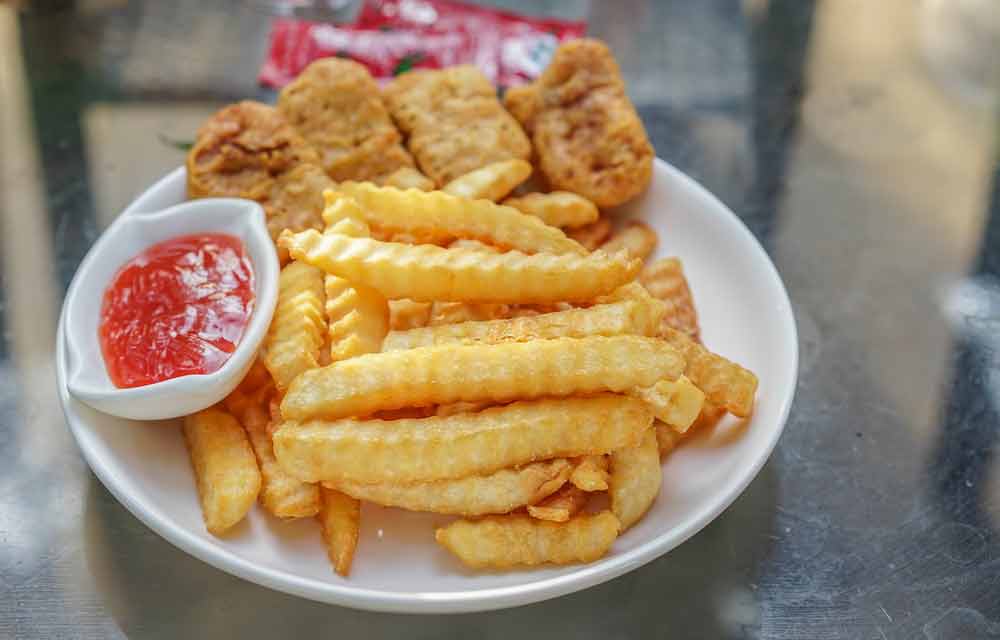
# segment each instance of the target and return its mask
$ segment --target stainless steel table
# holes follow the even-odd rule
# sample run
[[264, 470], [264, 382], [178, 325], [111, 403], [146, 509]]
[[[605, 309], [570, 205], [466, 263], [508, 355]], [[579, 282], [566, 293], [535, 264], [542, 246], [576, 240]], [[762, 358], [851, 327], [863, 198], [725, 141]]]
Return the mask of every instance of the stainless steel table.
[[489, 614], [431, 617], [372, 614], [307, 602], [243, 582], [185, 555], [148, 530], [115, 501], [87, 469], [70, 439], [56, 400], [52, 357], [55, 325], [64, 290], [83, 254], [125, 203], [152, 180], [183, 161], [183, 152], [163, 141], [189, 139], [200, 121], [220, 104], [243, 97], [274, 98], [255, 84], [273, 6], [258, 2], [50, 0], [0, 6], [0, 497], [0, 638], [563, 637], [966, 639], [1000, 637], [1000, 177], [997, 161], [1000, 11], [992, 0], [773, 0], [505, 2], [519, 10], [589, 19], [592, 33], [608, 41], [619, 58], [659, 155], [692, 174], [727, 202], [763, 242], [788, 284], [801, 333], [801, 378], [789, 425], [771, 460], [743, 496], [714, 523], [673, 553], [610, 583], [550, 602]]

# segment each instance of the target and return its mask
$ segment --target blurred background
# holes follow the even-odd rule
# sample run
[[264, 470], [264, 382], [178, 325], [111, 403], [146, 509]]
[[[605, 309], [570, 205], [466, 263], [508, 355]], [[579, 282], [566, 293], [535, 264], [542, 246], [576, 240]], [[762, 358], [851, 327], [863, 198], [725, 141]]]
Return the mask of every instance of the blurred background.
[[53, 350], [56, 322], [66, 286], [90, 245], [131, 199], [182, 161], [199, 123], [223, 104], [247, 97], [273, 102], [276, 90], [258, 84], [275, 18], [299, 18], [334, 23], [351, 22], [359, 2], [47, 0], [0, 3], [0, 451], [0, 638], [226, 637], [263, 638], [336, 632], [346, 637], [479, 637], [864, 638], [1000, 638], [1000, 261], [1000, 5], [994, 0], [619, 0], [569, 0], [482, 2], [523, 14], [587, 22], [588, 34], [605, 40], [614, 51], [658, 155], [704, 183], [739, 215], [768, 250], [787, 284], [799, 326], [801, 366], [796, 402], [787, 429], [771, 460], [744, 495], [701, 534], [661, 559], [612, 582], [551, 602], [501, 612], [444, 618], [369, 614], [297, 600], [227, 576], [171, 547], [128, 514], [90, 473], [69, 437], [55, 393]]

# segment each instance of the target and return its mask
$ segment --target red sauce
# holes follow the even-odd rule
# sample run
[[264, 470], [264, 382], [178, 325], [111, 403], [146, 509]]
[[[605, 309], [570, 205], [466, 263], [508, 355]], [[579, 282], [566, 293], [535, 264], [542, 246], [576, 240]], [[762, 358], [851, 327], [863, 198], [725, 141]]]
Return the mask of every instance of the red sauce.
[[104, 293], [99, 331], [102, 352], [110, 378], [120, 388], [137, 387], [185, 375], [210, 373], [219, 369], [235, 350], [251, 316], [254, 300], [254, 283], [251, 263], [239, 238], [224, 234], [200, 234], [177, 237], [154, 245], [125, 264], [116, 275]]

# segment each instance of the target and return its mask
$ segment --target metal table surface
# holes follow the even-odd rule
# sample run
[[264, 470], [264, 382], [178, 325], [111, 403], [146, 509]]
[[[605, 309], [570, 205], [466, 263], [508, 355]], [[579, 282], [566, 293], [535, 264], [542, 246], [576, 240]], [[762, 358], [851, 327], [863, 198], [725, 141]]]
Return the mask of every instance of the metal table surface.
[[0, 535], [0, 638], [19, 638], [380, 637], [832, 638], [1000, 638], [1000, 172], [997, 161], [1000, 15], [993, 0], [780, 0], [504, 2], [509, 8], [589, 19], [591, 32], [611, 43], [659, 154], [703, 182], [743, 218], [771, 254], [789, 288], [800, 330], [801, 368], [797, 399], [786, 431], [768, 464], [740, 499], [704, 531], [665, 557], [609, 583], [551, 602], [484, 614], [432, 617], [374, 614], [303, 601], [233, 578], [182, 553], [142, 525], [115, 501], [85, 466], [66, 429], [55, 391], [53, 340], [60, 303], [74, 269], [100, 232], [138, 191], [183, 160], [183, 153], [163, 140], [187, 138], [218, 105], [243, 97], [274, 98], [255, 84], [273, 7], [260, 2], [53, 0], [0, 6]]

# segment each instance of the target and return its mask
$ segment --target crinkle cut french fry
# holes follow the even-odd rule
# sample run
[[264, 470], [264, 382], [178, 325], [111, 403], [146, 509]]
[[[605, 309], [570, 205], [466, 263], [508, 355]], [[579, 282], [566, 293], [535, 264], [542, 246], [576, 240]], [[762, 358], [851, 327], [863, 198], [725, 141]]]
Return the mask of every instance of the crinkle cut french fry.
[[683, 332], [695, 340], [699, 340], [699, 322], [691, 291], [684, 274], [681, 260], [672, 257], [651, 262], [641, 271], [638, 279], [651, 295], [660, 300], [667, 306], [663, 321], [664, 328], [672, 328]]
[[644, 433], [639, 445], [615, 450], [611, 455], [611, 477], [609, 485], [611, 508], [621, 524], [621, 530], [625, 531], [638, 521], [649, 509], [659, 492], [662, 481], [662, 472], [657, 437], [654, 429], [649, 429]]
[[[431, 326], [450, 324], [475, 320], [488, 320], [512, 317], [515, 312], [515, 306], [503, 303], [434, 302], [431, 308], [430, 319], [424, 324]], [[447, 248], [460, 248], [482, 250], [497, 253], [499, 249], [476, 240], [459, 238], [449, 243]]]
[[597, 304], [607, 304], [613, 302], [618, 302], [624, 300], [640, 300], [649, 305], [663, 307], [663, 303], [655, 298], [638, 282], [633, 281], [625, 284], [606, 295], [596, 298], [594, 302]]
[[533, 303], [586, 300], [608, 293], [633, 278], [641, 262], [628, 259], [623, 252], [614, 256], [598, 253], [586, 255], [544, 253], [528, 255], [515, 251], [497, 254], [481, 251], [458, 249], [445, 249], [432, 245], [408, 245], [309, 230], [298, 234], [282, 234], [278, 244], [287, 248], [293, 257], [317, 266], [327, 272], [376, 289], [389, 299], [402, 298], [431, 301], [506, 302]]
[[371, 235], [371, 228], [365, 220], [364, 213], [359, 204], [352, 198], [338, 191], [329, 189], [323, 192], [325, 204], [321, 216], [326, 226], [326, 230], [344, 235], [355, 237], [367, 237]]
[[703, 406], [701, 412], [695, 422], [688, 431], [694, 431], [715, 426], [726, 413], [726, 408], [706, 401]]
[[758, 380], [752, 372], [729, 360], [708, 350], [683, 333], [673, 329], [665, 329], [664, 341], [674, 347], [682, 354], [686, 361], [684, 374], [700, 389], [704, 392], [708, 402], [725, 407], [729, 412], [739, 417], [748, 417], [753, 409]]
[[256, 358], [248, 371], [244, 376], [237, 388], [246, 393], [252, 393], [273, 382], [271, 377], [262, 360], [258, 358]]
[[527, 512], [534, 518], [556, 522], [565, 522], [578, 513], [586, 503], [588, 496], [586, 492], [571, 484], [567, 484], [551, 495], [535, 504], [528, 505]]
[[315, 417], [331, 419], [368, 414], [378, 410], [466, 401], [500, 401], [606, 391], [625, 392], [639, 386], [649, 386], [661, 379], [677, 378], [685, 364], [675, 350], [661, 340], [634, 336], [600, 337], [596, 336], [486, 345], [477, 344], [445, 345], [359, 356], [305, 372], [294, 381], [282, 401], [281, 409], [284, 419], [297, 421]]
[[602, 394], [596, 396], [525, 401], [472, 413], [412, 420], [391, 421], [346, 419], [333, 421], [285, 422], [273, 434], [276, 457], [286, 471], [305, 481], [376, 483], [409, 483], [459, 478], [475, 474], [488, 474], [503, 468], [545, 459], [604, 453], [625, 446], [634, 446], [652, 421], [652, 415], [643, 402], [626, 396]]
[[603, 455], [589, 455], [581, 457], [570, 475], [570, 482], [579, 489], [588, 492], [603, 491], [608, 489], [608, 481], [610, 477], [608, 472], [609, 464], [607, 456]]
[[330, 486], [358, 499], [377, 504], [417, 511], [470, 516], [507, 513], [517, 508], [543, 500], [561, 487], [566, 481], [573, 467], [566, 459], [556, 459], [498, 471], [484, 476], [475, 475], [457, 479], [408, 484], [339, 482]]
[[227, 396], [222, 403], [225, 410], [242, 422], [248, 409], [258, 406], [266, 406], [273, 396], [275, 389], [269, 374], [265, 371], [267, 382], [261, 386], [251, 391], [244, 391], [242, 383]]
[[610, 220], [607, 216], [600, 216], [598, 220], [590, 224], [580, 227], [572, 229], [567, 233], [568, 237], [574, 240], [590, 251], [595, 251], [609, 238], [612, 232], [612, 224]]
[[624, 249], [628, 252], [630, 256], [644, 261], [651, 255], [655, 248], [658, 240], [657, 235], [648, 225], [638, 221], [632, 221], [620, 229], [612, 233], [611, 238], [602, 244], [599, 249], [607, 253], [612, 254]]
[[370, 237], [371, 231], [367, 224], [363, 221], [350, 217], [346, 217], [330, 223], [327, 227], [328, 231], [342, 235], [361, 238]]
[[[406, 300], [388, 301], [372, 288], [350, 283], [346, 280], [328, 273], [325, 280], [326, 294], [326, 310], [329, 323], [330, 360], [334, 361], [377, 350], [374, 344], [380, 345], [389, 328], [409, 328], [426, 325], [431, 303]], [[351, 198], [331, 190], [323, 193], [326, 203], [322, 216], [329, 230], [355, 237], [368, 237], [371, 231], [363, 220], [359, 205]]]
[[672, 427], [661, 421], [657, 420], [654, 424], [655, 433], [658, 447], [658, 451], [661, 458], [666, 456], [675, 449], [683, 438], [684, 434], [680, 433]]
[[563, 191], [556, 191], [549, 193], [529, 193], [523, 196], [509, 198], [502, 203], [526, 213], [538, 217], [547, 224], [558, 227], [567, 228], [582, 227], [596, 222], [599, 217], [599, 210], [592, 202], [574, 193]]
[[325, 277], [325, 290], [326, 296], [325, 307], [328, 324], [328, 339], [330, 350], [330, 357], [332, 362], [380, 350], [389, 327], [389, 311], [387, 301], [378, 292], [367, 287], [353, 285], [344, 279], [328, 274]]
[[265, 408], [260, 405], [249, 407], [244, 414], [242, 421], [257, 459], [261, 475], [262, 483], [259, 497], [262, 505], [272, 514], [280, 518], [297, 518], [317, 515], [319, 508], [319, 489], [318, 485], [303, 482], [287, 474], [279, 465], [274, 455], [272, 440], [268, 427], [269, 417]]
[[634, 389], [630, 393], [648, 404], [657, 418], [681, 432], [686, 431], [698, 418], [705, 400], [705, 394], [684, 375], [675, 380], [662, 380], [649, 387], [641, 387]]
[[534, 565], [546, 563], [567, 564], [594, 561], [605, 555], [618, 535], [619, 521], [608, 510], [595, 515], [579, 515], [564, 523], [550, 522], [523, 515], [490, 516], [477, 520], [460, 520], [438, 529], [435, 535], [437, 542], [454, 554], [466, 565], [475, 569], [505, 569], [520, 565]]
[[498, 202], [531, 176], [532, 168], [531, 164], [524, 160], [516, 158], [491, 163], [457, 177], [442, 187], [442, 191], [458, 197], [472, 200], [483, 199]]
[[389, 311], [389, 325], [391, 331], [402, 331], [426, 326], [429, 320], [433, 302], [420, 302], [405, 298], [401, 299], [388, 301]]
[[261, 477], [255, 457], [243, 428], [232, 415], [217, 409], [208, 409], [185, 417], [183, 431], [193, 468], [206, 529], [214, 535], [220, 535], [243, 519], [257, 498], [261, 485]]
[[339, 491], [320, 487], [320, 509], [317, 517], [321, 526], [321, 537], [331, 563], [336, 573], [346, 577], [349, 573], [360, 534], [360, 502], [353, 498]]
[[381, 186], [394, 187], [398, 189], [417, 189], [421, 191], [431, 191], [435, 189], [435, 183], [416, 169], [408, 167], [403, 167], [383, 178], [377, 179], [374, 181]]
[[434, 326], [447, 325], [472, 321], [481, 321], [507, 318], [511, 312], [511, 305], [503, 303], [476, 303], [454, 302], [436, 302], [432, 304], [430, 318], [427, 326]]
[[436, 245], [457, 238], [476, 239], [491, 244], [528, 253], [587, 253], [580, 245], [567, 237], [560, 229], [547, 225], [536, 217], [524, 214], [514, 208], [496, 204], [486, 200], [468, 200], [440, 191], [401, 190], [389, 187], [378, 187], [370, 183], [356, 183], [346, 182], [338, 185], [338, 192], [355, 200], [364, 219], [368, 224], [381, 230], [396, 233], [410, 233]]
[[506, 319], [462, 322], [453, 324], [390, 332], [383, 343], [382, 351], [391, 351], [421, 347], [474, 341], [492, 344], [505, 342], [574, 337], [629, 335], [652, 336], [659, 332], [662, 306], [637, 300], [624, 301], [544, 314]]
[[304, 371], [318, 366], [319, 352], [323, 344], [326, 327], [323, 306], [324, 302], [323, 273], [317, 268], [302, 262], [292, 262], [280, 271], [278, 299], [266, 343], [264, 361], [279, 390], [284, 390], [294, 378]]

